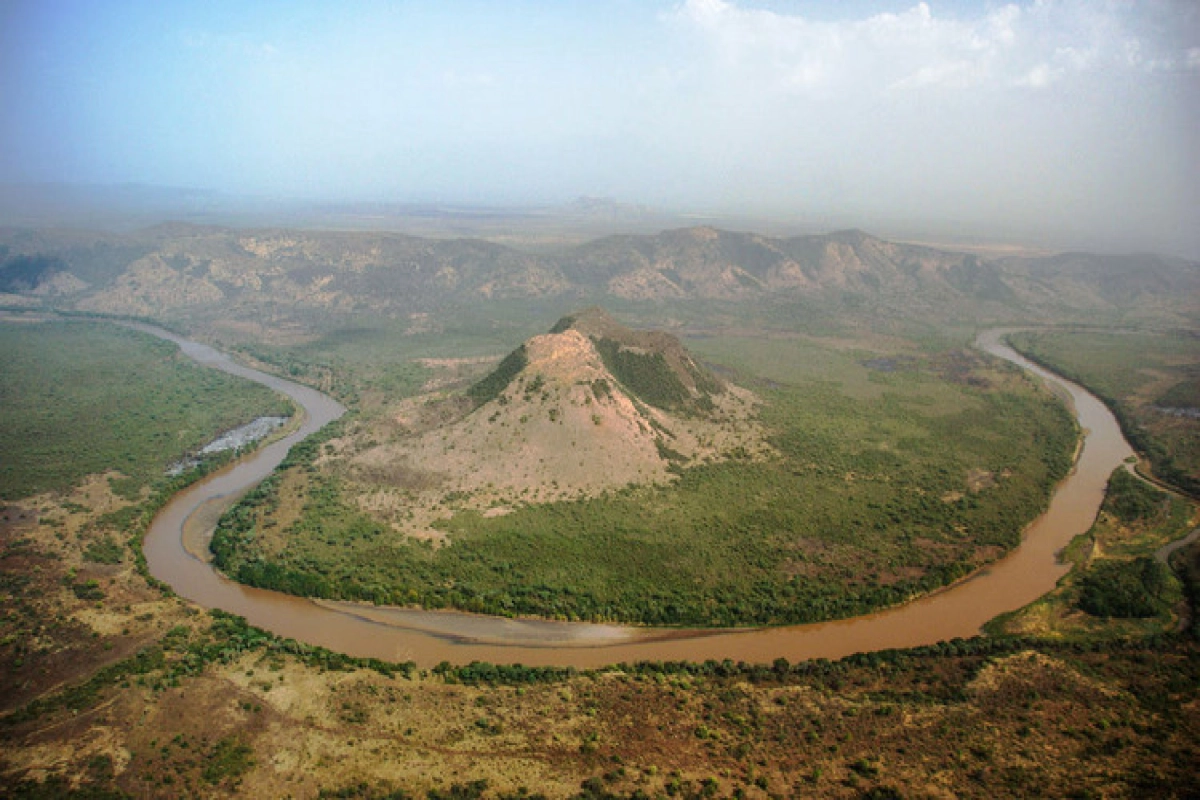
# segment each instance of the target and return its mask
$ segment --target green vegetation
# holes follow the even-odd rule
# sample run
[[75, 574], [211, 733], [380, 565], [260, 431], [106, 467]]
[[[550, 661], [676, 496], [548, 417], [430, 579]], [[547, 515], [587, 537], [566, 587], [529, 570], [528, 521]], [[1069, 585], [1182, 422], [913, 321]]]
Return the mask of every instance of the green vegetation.
[[254, 766], [253, 751], [249, 746], [235, 737], [229, 736], [218, 740], [208, 757], [208, 761], [202, 772], [203, 779], [212, 784], [220, 784], [224, 782], [232, 782], [235, 786], [237, 780]]
[[1079, 608], [1096, 617], [1144, 618], [1160, 615], [1180, 599], [1178, 587], [1167, 566], [1149, 557], [1141, 557], [1131, 561], [1106, 561], [1093, 565], [1081, 578]]
[[19, 292], [28, 291], [35, 288], [46, 279], [58, 272], [66, 271], [66, 265], [59, 258], [43, 255], [9, 255], [7, 246], [0, 246], [0, 292]]
[[[473, 663], [423, 670], [356, 659], [269, 635], [234, 617], [155, 597], [135, 571], [95, 567], [140, 558], [139, 532], [164, 499], [195, 475], [155, 484], [139, 503], [75, 527], [86, 508], [43, 503], [36, 535], [14, 527], [4, 540], [2, 657], [23, 704], [1, 721], [4, 796], [86, 798], [311, 793], [333, 798], [585, 798], [831, 796], [1188, 796], [1196, 790], [1200, 544], [1171, 559], [1192, 604], [1192, 631], [1179, 635], [1176, 579], [1150, 554], [1192, 527], [1193, 508], [1121, 473], [1114, 476], [1097, 526], [1069, 549], [1079, 566], [1036, 612], [1052, 608], [1063, 621], [1019, 633], [825, 661], [638, 663], [592, 671]], [[692, 351], [744, 372], [732, 379], [759, 392], [778, 459], [692, 465], [671, 488], [634, 488], [489, 519], [463, 512], [445, 522], [452, 544], [442, 549], [397, 540], [391, 529], [361, 512], [322, 436], [297, 449], [285, 468], [228, 518], [227, 560], [251, 579], [297, 591], [518, 613], [728, 624], [730, 620], [780, 621], [857, 612], [948, 580], [1005, 549], [1064, 468], [1073, 436], [1061, 409], [1006, 371], [949, 348], [965, 341], [983, 306], [945, 303], [942, 296], [855, 290], [804, 299], [623, 303], [623, 316], [675, 320], [685, 331], [770, 330], [769, 336], [699, 338]], [[557, 312], [523, 301], [489, 300], [487, 314], [453, 315], [423, 299], [395, 320], [351, 318], [272, 296], [270, 311], [225, 287], [238, 300], [212, 313], [275, 327], [276, 343], [247, 347], [281, 373], [331, 391], [353, 407], [345, 430], [384, 442], [403, 435], [389, 405], [436, 377], [441, 388], [465, 391], [483, 367], [446, 370], [417, 358], [500, 356]], [[1079, 356], [1110, 389], [1128, 431], [1141, 425], [1157, 474], [1195, 473], [1194, 421], [1179, 411], [1197, 407], [1196, 348], [1184, 337], [1137, 334], [1084, 343], [1069, 336], [1063, 355]], [[65, 425], [77, 445], [105, 432], [98, 411], [180, 399], [155, 376], [135, 398], [97, 399], [117, 375], [63, 371], [48, 406], [79, 404]], [[127, 457], [134, 464], [154, 456], [144, 475], [123, 464], [116, 444], [96, 443], [128, 477], [113, 484], [133, 497], [184, 444], [181, 436]], [[0, 325], [0, 445], [8, 429], [12, 330]], [[675, 391], [648, 360], [628, 368], [666, 403]], [[362, 273], [359, 308], [401, 270], [372, 268]], [[99, 366], [92, 341], [75, 344], [51, 348]], [[72, 619], [99, 606], [111, 622], [102, 633]], [[178, 430], [180, 422], [142, 417], [128, 431]], [[0, 283], [41, 274], [20, 264], [0, 271]], [[151, 345], [169, 373], [191, 364]], [[980, 297], [1002, 284], [968, 273]], [[42, 460], [89, 468], [74, 451]], [[960, 329], [936, 328], [926, 314], [959, 319]], [[184, 398], [232, 397], [226, 388], [198, 395], [190, 383]], [[306, 490], [298, 509], [280, 485]], [[207, 435], [226, 425], [212, 420], [196, 426]], [[839, 337], [836, 347], [796, 334]], [[280, 753], [304, 754], [290, 765], [273, 760]], [[180, 311], [180, 321], [205, 319], [205, 312]]]
[[1179, 577], [1156, 555], [1162, 546], [1185, 536], [1194, 526], [1194, 505], [1181, 497], [1172, 497], [1122, 468], [1114, 469], [1099, 516], [1089, 531], [1077, 537], [1063, 552], [1063, 559], [1074, 565], [1055, 590], [1024, 608], [990, 621], [986, 630], [993, 635], [1033, 635], [1086, 643], [1156, 635], [1175, 630], [1183, 607], [1184, 594], [1190, 592], [1187, 564], [1200, 550], [1196, 545], [1177, 555]]
[[432, 330], [411, 330], [409, 321], [356, 315], [353, 319], [324, 318], [312, 321], [315, 336], [299, 343], [283, 345], [257, 341], [232, 344], [228, 347], [258, 360], [271, 371], [317, 387], [334, 396], [365, 418], [375, 415], [393, 401], [417, 393], [433, 372], [419, 361], [428, 358], [461, 359], [500, 356], [530, 336], [543, 332], [536, 321], [540, 317], [526, 305], [494, 300], [487, 305], [486, 314], [478, 310], [446, 312]]
[[1193, 640], [1200, 641], [1200, 542], [1195, 542], [1176, 553], [1170, 560], [1170, 564], [1180, 581], [1182, 591], [1187, 603], [1189, 623], [1187, 630]]
[[30, 702], [0, 719], [0, 726], [13, 726], [63, 708], [76, 712], [94, 706], [107, 690], [131, 680], [156, 692], [178, 687], [183, 679], [199, 675], [210, 665], [231, 663], [250, 650], [295, 658], [302, 663], [324, 670], [341, 671], [364, 668], [389, 677], [412, 678], [416, 668], [412, 662], [392, 663], [349, 656], [275, 635], [247, 624], [244, 618], [215, 609], [208, 612], [211, 621], [197, 630], [183, 625], [171, 629], [154, 644], [125, 659], [98, 670], [86, 681]]
[[87, 680], [46, 697], [40, 698], [3, 717], [2, 724], [8, 726], [16, 725], [63, 708], [74, 712], [90, 707], [98, 701], [101, 692], [114, 686], [132, 676], [144, 675], [164, 667], [165, 663], [163, 648], [153, 647], [141, 651], [129, 658], [98, 670]]
[[1200, 413], [1197, 397], [1200, 393], [1200, 345], [1194, 335], [1138, 332], [1077, 331], [1025, 332], [1010, 336], [1011, 345], [1033, 360], [1085, 386], [1103, 400], [1114, 413], [1130, 443], [1149, 458], [1155, 474], [1195, 497], [1200, 497], [1200, 420], [1193, 415]]
[[104, 599], [106, 595], [94, 578], [83, 582], [78, 582], [68, 583], [69, 587], [77, 598], [81, 600], [100, 600]]
[[[132, 761], [119, 776], [94, 756], [85, 756], [94, 788], [126, 789], [169, 776], [195, 792], [215, 778], [232, 786], [238, 773], [249, 792], [266, 793], [251, 763], [265, 763], [284, 746], [341, 748], [337, 773], [326, 772], [327, 760], [298, 773], [329, 798], [534, 798], [510, 783], [513, 760], [543, 755], [548, 777], [574, 776], [570, 792], [545, 786], [549, 796], [579, 798], [709, 797], [717, 786], [737, 796], [794, 788], [802, 796], [870, 796], [921, 796], [933, 767], [947, 766], [940, 785], [958, 796], [1068, 795], [1081, 782], [1121, 797], [1134, 787], [1151, 796], [1184, 796], [1194, 780], [1196, 720], [1191, 712], [1200, 678], [1200, 658], [1186, 639], [1171, 636], [1090, 644], [982, 637], [829, 660], [751, 664], [737, 661], [641, 662], [588, 671], [537, 669], [481, 663], [439, 666], [408, 684], [380, 674], [341, 672], [325, 680], [301, 673], [308, 691], [355, 714], [314, 719], [307, 703], [299, 714], [271, 688], [297, 675], [267, 635], [245, 644], [228, 670], [208, 669], [202, 684], [185, 675], [164, 684], [163, 670], [187, 655], [203, 633], [177, 629], [168, 634], [164, 660], [130, 664], [124, 679], [151, 689], [123, 695], [123, 703], [100, 705], [116, 684], [81, 706], [41, 705], [39, 716], [9, 715], [0, 730], [15, 738], [39, 723], [38, 744], [60, 730], [71, 711], [105, 707]], [[173, 727], [152, 728], [162, 704], [195, 713], [220, 685], [226, 700], [271, 708], [270, 724], [219, 725], [210, 738]], [[354, 749], [385, 748], [389, 767], [432, 749], [464, 760], [443, 763], [444, 782], [384, 767], [379, 756], [353, 759]], [[40, 782], [25, 778], [15, 796], [52, 797], [53, 772]], [[549, 708], [557, 724], [553, 744], [545, 733]], [[566, 746], [572, 732], [580, 746]]]
[[[262, 537], [277, 501], [277, 481], [266, 483], [224, 517], [212, 542], [219, 567], [242, 582], [301, 594], [496, 613], [669, 625], [781, 624], [844, 617], [897, 603], [950, 582], [1016, 544], [1023, 526], [1041, 510], [1053, 486], [1068, 470], [1076, 432], [1066, 410], [1013, 373], [973, 361], [976, 382], [944, 380], [934, 360], [904, 373], [877, 374], [843, 356], [838, 372], [851, 378], [849, 395], [833, 380], [759, 389], [769, 401], [763, 412], [778, 458], [697, 465], [681, 471], [678, 483], [664, 487], [631, 487], [597, 497], [519, 508], [512, 514], [490, 518], [463, 511], [443, 523], [453, 545], [442, 549], [403, 539], [350, 504], [337, 473], [312, 468], [304, 450], [295, 450], [288, 469], [304, 476], [308, 492], [298, 520], [278, 534]], [[778, 350], [777, 365], [804, 361], [805, 353]]]
[[[552, 797], [606, 798], [758, 796], [921, 796], [936, 770], [942, 791], [962, 796], [1068, 795], [1082, 785], [1106, 795], [1184, 796], [1194, 782], [1197, 734], [1194, 709], [1200, 669], [1194, 642], [1176, 635], [1051, 642], [1031, 637], [982, 637], [905, 650], [862, 654], [838, 661], [743, 663], [733, 658], [696, 663], [644, 662], [588, 671], [480, 663], [439, 666], [427, 671], [350, 658], [271, 635], [225, 613], [177, 616], [180, 622], [138, 653], [73, 681], [3, 716], [0, 736], [12, 765], [3, 776], [13, 797], [189, 796], [216, 793], [276, 794], [272, 757], [283, 750], [330, 753], [291, 772], [290, 778], [332, 798], [533, 798], [509, 777], [533, 756], [556, 787], [522, 781]], [[962, 392], [914, 363], [911, 372], [871, 378], [843, 365], [843, 383], [821, 387], [832, 396], [853, 396], [866, 415], [887, 399], [914, 414], [914, 426], [968, 421], [954, 401]], [[117, 763], [78, 746], [78, 725], [101, 719], [113, 732], [110, 752], [130, 755]], [[1132, 524], [1135, 530], [1187, 521], [1152, 493]], [[316, 479], [323, 473], [312, 463], [324, 449], [322, 435], [300, 447], [287, 469]], [[1110, 490], [1109, 522], [1140, 486]], [[40, 770], [40, 752], [49, 746], [69, 755]], [[31, 664], [53, 663], [54, 654], [33, 647], [24, 654]], [[7, 575], [15, 582], [47, 573], [57, 561], [46, 557], [39, 571]], [[136, 524], [143, 510], [109, 515], [113, 523]], [[443, 780], [437, 783], [394, 766], [410, 763]], [[1104, 550], [1127, 559], [1122, 543], [1105, 539]], [[971, 391], [981, 417], [993, 408]], [[9, 551], [28, 553], [24, 540], [11, 540]], [[1093, 620], [1105, 627], [1142, 620]], [[299, 705], [291, 699], [301, 689], [311, 700]], [[205, 728], [213, 708], [228, 709]]]
[[84, 551], [83, 556], [85, 560], [95, 563], [114, 565], [122, 562], [124, 554], [124, 547], [112, 539], [108, 534], [100, 538], [90, 542]]
[[142, 486], [161, 478], [166, 467], [184, 454], [195, 451], [221, 431], [238, 426], [258, 416], [291, 413], [286, 401], [262, 387], [195, 364], [172, 344], [114, 325], [89, 322], [57, 322], [32, 324], [0, 324], [0, 478], [0, 498], [15, 499], [42, 492], [64, 490], [91, 474], [117, 469], [127, 477], [113, 486], [123, 494], [133, 497]]
[[524, 344], [513, 351], [502, 360], [495, 370], [473, 385], [468, 391], [468, 395], [474, 402], [477, 407], [497, 398], [509, 385], [513, 380], [529, 363]]
[[[1169, 513], [1170, 498], [1163, 492], [1123, 469], [1117, 469], [1111, 476], [1102, 509], [1124, 530], [1151, 528], [1166, 534], [1138, 542], [1132, 558], [1106, 558], [1090, 564], [1078, 578], [1078, 607], [1092, 616], [1141, 619], [1155, 617], [1170, 617], [1171, 610], [1181, 599], [1179, 583], [1166, 564], [1156, 560], [1148, 550], [1169, 540], [1177, 530]], [[1094, 527], [1092, 536], [1099, 535]]]
[[1149, 520], [1161, 513], [1167, 498], [1164, 493], [1123, 469], [1117, 469], [1110, 478], [1102, 508], [1101, 509], [1112, 514], [1122, 522], [1128, 524], [1144, 520]]
[[687, 389], [670, 367], [663, 355], [657, 352], [640, 352], [623, 347], [619, 342], [607, 338], [595, 339], [595, 345], [606, 366], [613, 376], [635, 396], [650, 405], [668, 411], [683, 409], [690, 404], [691, 396]]

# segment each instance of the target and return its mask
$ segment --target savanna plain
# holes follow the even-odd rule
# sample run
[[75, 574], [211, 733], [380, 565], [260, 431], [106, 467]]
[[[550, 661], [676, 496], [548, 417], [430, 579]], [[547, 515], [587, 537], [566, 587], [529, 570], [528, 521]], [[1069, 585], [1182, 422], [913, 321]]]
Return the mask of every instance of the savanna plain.
[[[124, 235], [25, 230], [0, 233], [0, 762], [0, 793], [13, 797], [219, 797], [440, 798], [1196, 796], [1200, 743], [1200, 653], [1196, 643], [1200, 548], [1192, 539], [1200, 479], [1200, 264], [1150, 256], [988, 256], [880, 240], [858, 230], [786, 239], [702, 227], [521, 249], [480, 239], [168, 225]], [[149, 573], [140, 545], [152, 517], [175, 492], [238, 459], [238, 450], [203, 456], [205, 444], [258, 418], [293, 414], [292, 404], [267, 389], [196, 364], [171, 344], [120, 323], [147, 320], [336, 397], [349, 412], [293, 450], [278, 470], [224, 514], [211, 538], [214, 566], [238, 582], [300, 596], [535, 618], [688, 629], [778, 626], [849, 618], [898, 605], [970, 577], [1013, 550], [1071, 468], [1081, 433], [1064, 401], [1026, 373], [972, 346], [981, 329], [1010, 327], [1009, 343], [1034, 361], [1085, 386], [1110, 406], [1140, 458], [1114, 472], [1094, 525], [1061, 553], [1072, 569], [1046, 597], [994, 619], [976, 637], [825, 661], [648, 661], [595, 668], [361, 659], [282, 637], [183, 599]]]

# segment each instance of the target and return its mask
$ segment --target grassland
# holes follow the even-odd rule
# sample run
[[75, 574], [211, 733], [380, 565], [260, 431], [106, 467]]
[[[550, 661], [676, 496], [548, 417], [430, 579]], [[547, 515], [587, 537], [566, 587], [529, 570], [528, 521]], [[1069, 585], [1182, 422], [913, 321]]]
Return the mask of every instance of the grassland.
[[1081, 330], [1077, 331], [1027, 332], [1011, 336], [1012, 345], [1029, 357], [1085, 385], [1113, 410], [1131, 444], [1148, 457], [1153, 474], [1196, 497], [1200, 497], [1200, 342], [1193, 333], [1115, 332]]
[[[226, 615], [206, 613], [147, 582], [125, 550], [108, 545], [139, 508], [94, 477], [59, 496], [7, 502], [0, 516], [0, 796], [20, 798], [231, 797], [362, 798], [834, 797], [1185, 797], [1196, 792], [1194, 765], [1200, 760], [1200, 653], [1193, 639], [1158, 623], [1106, 636], [1114, 621], [1096, 618], [1094, 632], [1081, 638], [1038, 636], [957, 641], [919, 650], [868, 654], [839, 661], [747, 665], [733, 660], [695, 664], [630, 664], [592, 672], [449, 664], [429, 672], [358, 661], [259, 632]], [[837, 378], [806, 390], [830, 395], [868, 415], [892, 405], [910, 415], [877, 429], [866, 415], [849, 431], [899, 442], [937, 419], [964, 421], [968, 404], [981, 416], [996, 408], [982, 398], [1013, 378], [958, 355], [909, 360], [794, 341], [760, 353], [735, 340], [705, 340], [704, 353], [744, 353], [748, 372], [779, 383], [783, 395], [826, 374]], [[1133, 544], [1157, 525], [1176, 531], [1181, 512], [1137, 496], [1112, 508], [1141, 515], [1119, 539], [1100, 534], [1103, 552], [1130, 560], [1155, 544]], [[60, 403], [83, 414], [92, 388], [64, 383]], [[1184, 554], [1196, 574], [1200, 546]], [[310, 464], [319, 445], [296, 463]], [[1194, 577], [1186, 596], [1200, 597]]]
[[[202, 613], [147, 586], [136, 571], [85, 565], [76, 535], [96, 520], [80, 507], [97, 499], [76, 492], [39, 521], [8, 516], [0, 527], [0, 572], [8, 580], [0, 650], [5, 686], [0, 707], [0, 794], [16, 798], [177, 797], [473, 798], [822, 797], [1188, 796], [1193, 791], [1200, 736], [1195, 708], [1200, 701], [1200, 653], [1192, 639], [1171, 635], [1114, 641], [1050, 642], [1031, 638], [957, 641], [915, 650], [869, 654], [836, 661], [747, 665], [736, 661], [630, 664], [586, 672], [470, 664], [422, 670], [354, 660], [271, 636], [226, 615]], [[82, 600], [62, 585], [73, 569], [94, 576], [106, 599]]]
[[0, 323], [0, 469], [0, 499], [12, 500], [41, 492], [65, 490], [90, 474], [116, 469], [125, 477], [120, 484], [127, 493], [159, 478], [170, 463], [199, 448], [217, 434], [262, 415], [291, 413], [286, 401], [264, 388], [196, 365], [170, 344], [140, 333], [107, 324], [88, 322]]
[[[950, 582], [1011, 547], [1068, 467], [1076, 432], [1065, 410], [1014, 372], [965, 352], [881, 354], [792, 339], [722, 338], [701, 341], [701, 353], [725, 364], [772, 365], [765, 376], [723, 370], [761, 393], [767, 401], [763, 414], [777, 457], [688, 466], [669, 487], [638, 487], [552, 504], [523, 504], [510, 514], [492, 517], [455, 509], [460, 498], [446, 496], [444, 529], [453, 544], [442, 549], [404, 538], [356, 507], [335, 458], [314, 467], [318, 444], [296, 452], [288, 469], [229, 513], [213, 540], [219, 566], [242, 582], [303, 594], [512, 614], [672, 625], [780, 624], [849, 616], [899, 602]], [[279, 527], [273, 516], [283, 504], [293, 522]]]
[[479, 376], [527, 337], [543, 332], [540, 320], [562, 313], [559, 304], [540, 311], [537, 304], [497, 301], [482, 308], [452, 309], [440, 314], [416, 314], [399, 319], [361, 315], [348, 319], [335, 317], [312, 321], [300, 335], [247, 336], [244, 332], [220, 330], [215, 339], [224, 348], [261, 363], [267, 369], [329, 392], [367, 419], [382, 412], [393, 400], [417, 393], [428, 380], [447, 380], [446, 370], [426, 367], [427, 362], [459, 362], [468, 365], [492, 361], [488, 367], [476, 366], [462, 375], [464, 384]]

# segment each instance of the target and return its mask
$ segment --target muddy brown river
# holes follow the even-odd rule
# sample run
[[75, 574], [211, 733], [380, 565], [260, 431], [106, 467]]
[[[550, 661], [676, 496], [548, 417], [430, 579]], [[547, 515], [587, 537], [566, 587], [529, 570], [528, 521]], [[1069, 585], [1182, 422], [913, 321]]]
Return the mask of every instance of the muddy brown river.
[[1067, 569], [1055, 556], [1075, 535], [1088, 530], [1099, 508], [1109, 473], [1133, 453], [1113, 417], [1100, 401], [1080, 387], [1030, 363], [1000, 342], [1007, 330], [981, 333], [975, 346], [1041, 376], [1071, 404], [1086, 436], [1074, 470], [1058, 487], [1047, 511], [1027, 528], [1022, 544], [1002, 559], [947, 588], [902, 606], [847, 620], [788, 627], [745, 630], [685, 630], [500, 618], [455, 612], [369, 606], [349, 602], [316, 601], [244, 586], [227, 579], [183, 545], [186, 528], [189, 541], [204, 540], [222, 511], [274, 470], [293, 444], [345, 413], [342, 406], [319, 391], [236, 364], [220, 352], [147, 325], [136, 328], [174, 342], [199, 363], [264, 384], [291, 397], [305, 412], [297, 431], [181, 491], [159, 513], [146, 536], [144, 548], [151, 574], [191, 601], [244, 616], [251, 624], [280, 635], [354, 656], [415, 662], [420, 666], [474, 661], [588, 667], [643, 660], [737, 660], [766, 663], [783, 656], [793, 662], [821, 657], [834, 659], [859, 652], [924, 645], [979, 634], [982, 625], [998, 614], [1019, 608], [1051, 590]]

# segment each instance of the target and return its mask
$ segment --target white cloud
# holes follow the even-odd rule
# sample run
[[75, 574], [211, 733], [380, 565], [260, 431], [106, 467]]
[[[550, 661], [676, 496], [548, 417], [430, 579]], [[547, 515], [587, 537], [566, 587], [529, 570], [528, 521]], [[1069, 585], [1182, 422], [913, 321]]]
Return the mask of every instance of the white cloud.
[[[922, 2], [901, 13], [884, 13], [857, 20], [819, 21], [802, 16], [746, 7], [722, 0], [686, 0], [675, 15], [711, 45], [722, 68], [783, 91], [849, 89], [874, 92], [933, 87], [960, 89], [1030, 86], [1046, 87], [1103, 68], [1145, 73], [1168, 71], [1183, 63], [1193, 69], [1200, 60], [1196, 46], [1186, 51], [1173, 47], [1164, 35], [1147, 42], [1144, 17], [1154, 17], [1136, 4], [1090, 3], [1079, 0], [1040, 0], [1029, 5], [1008, 4], [973, 16], [949, 16]], [[1172, 23], [1171, 14], [1165, 13], [1159, 22]]]
[[1019, 227], [1060, 227], [1142, 244], [1161, 236], [1194, 249], [1197, 138], [1195, 70], [1200, 70], [1200, 4], [1192, 0], [1022, 0], [983, 8], [954, 6], [946, 0], [916, 3], [899, 12], [832, 20], [753, 7], [758, 0], [685, 0], [670, 17], [674, 30], [690, 47], [687, 73], [678, 73], [662, 113], [651, 120], [661, 151], [676, 154], [690, 170], [686, 191], [706, 190], [731, 203], [799, 203], [860, 213], [866, 221], [875, 213]]
[[[726, 69], [753, 71], [760, 78], [780, 89], [837, 89], [848, 85], [875, 91], [891, 87], [950, 86], [966, 88], [987, 80], [995, 58], [1013, 43], [1022, 12], [1014, 6], [1005, 6], [977, 20], [964, 22], [936, 16], [927, 3], [920, 3], [900, 14], [880, 14], [859, 20], [825, 22], [769, 11], [743, 8], [721, 0], [689, 0], [678, 10], [678, 17], [706, 37]], [[799, 73], [805, 80], [794, 80]]]
[[1043, 63], [1034, 67], [1024, 76], [1016, 81], [1016, 85], [1039, 89], [1049, 86], [1056, 77], [1056, 72], [1047, 65]]
[[1083, 71], [1087, 69], [1095, 63], [1098, 53], [1095, 47], [1084, 49], [1071, 46], [1063, 46], [1056, 49], [1054, 53], [1054, 60], [1059, 63], [1071, 69]]
[[893, 84], [893, 88], [901, 89], [913, 87], [932, 86], [942, 86], [958, 88], [968, 87], [978, 82], [980, 69], [970, 60], [959, 60], [927, 65], [920, 68], [912, 75]]

